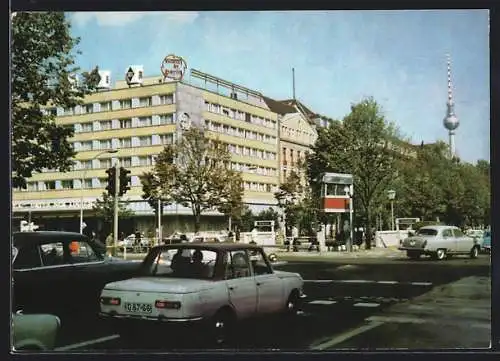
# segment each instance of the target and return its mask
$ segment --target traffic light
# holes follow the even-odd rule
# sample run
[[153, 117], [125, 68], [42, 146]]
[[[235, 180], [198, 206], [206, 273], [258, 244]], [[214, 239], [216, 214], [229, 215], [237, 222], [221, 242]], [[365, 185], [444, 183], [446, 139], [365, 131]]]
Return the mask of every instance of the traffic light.
[[108, 173], [107, 181], [107, 185], [106, 189], [109, 195], [111, 196], [115, 196], [116, 186], [116, 168], [114, 167], [112, 167], [106, 170], [107, 175]]
[[120, 171], [119, 178], [120, 182], [119, 187], [119, 194], [120, 196], [124, 195], [127, 191], [128, 190], [130, 190], [131, 177], [130, 176], [131, 171], [122, 167], [120, 167]]

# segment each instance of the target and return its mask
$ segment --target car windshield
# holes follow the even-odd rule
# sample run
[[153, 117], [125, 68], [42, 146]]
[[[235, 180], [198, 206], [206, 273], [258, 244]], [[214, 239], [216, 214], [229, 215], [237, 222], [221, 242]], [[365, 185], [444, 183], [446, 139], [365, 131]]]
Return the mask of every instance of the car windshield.
[[196, 248], [182, 247], [170, 247], [168, 248], [160, 248], [152, 250], [143, 262], [141, 275], [147, 277], [168, 277], [181, 278], [210, 279], [214, 277], [214, 269], [217, 257], [217, 253], [213, 250]]
[[418, 235], [425, 236], [436, 236], [438, 232], [436, 229], [428, 228], [421, 228], [423, 229], [419, 229], [416, 234]]

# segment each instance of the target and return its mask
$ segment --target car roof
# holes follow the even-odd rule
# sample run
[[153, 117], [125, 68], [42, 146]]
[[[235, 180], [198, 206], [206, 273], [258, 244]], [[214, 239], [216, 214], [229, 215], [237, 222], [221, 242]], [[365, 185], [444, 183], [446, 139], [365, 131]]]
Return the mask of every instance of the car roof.
[[89, 241], [88, 237], [82, 234], [74, 232], [58, 231], [35, 231], [33, 232], [16, 232], [12, 233], [14, 246], [18, 246], [23, 245], [28, 243], [44, 241], [44, 240], [51, 241], [76, 240], [84, 240]]
[[176, 248], [201, 249], [210, 250], [230, 250], [253, 249], [258, 249], [262, 247], [256, 245], [243, 243], [221, 242], [202, 242], [198, 243], [194, 242], [190, 242], [188, 243], [181, 243], [169, 245], [161, 245], [154, 247], [157, 248], [167, 249]]
[[447, 229], [451, 228], [455, 229], [459, 228], [455, 226], [441, 225], [427, 225], [429, 226], [424, 226], [420, 228], [423, 229]]

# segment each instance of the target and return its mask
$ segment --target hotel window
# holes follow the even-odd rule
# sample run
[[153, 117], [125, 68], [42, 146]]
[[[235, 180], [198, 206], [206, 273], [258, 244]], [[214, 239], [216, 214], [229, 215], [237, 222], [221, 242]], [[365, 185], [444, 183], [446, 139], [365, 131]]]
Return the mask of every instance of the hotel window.
[[167, 95], [162, 95], [159, 97], [159, 101], [160, 105], [168, 105], [173, 104], [173, 94], [165, 94]]
[[150, 156], [140, 156], [139, 159], [139, 165], [142, 166], [148, 166], [152, 165], [152, 157]]
[[152, 105], [152, 101], [151, 97], [143, 97], [139, 98], [139, 103], [140, 107], [148, 107]]
[[111, 109], [111, 102], [107, 101], [109, 102], [101, 102], [100, 105], [100, 109], [101, 113], [103, 111], [110, 111]]
[[166, 133], [168, 134], [164, 134], [160, 135], [161, 144], [173, 144], [173, 133]]
[[81, 114], [93, 113], [93, 104], [85, 104], [81, 106]]
[[85, 141], [80, 143], [80, 151], [83, 151], [92, 150], [92, 141]]
[[250, 189], [250, 185], [249, 182], [244, 182], [244, 188], [245, 190], [249, 190]]
[[109, 159], [101, 159], [100, 162], [100, 168], [110, 168], [112, 165], [111, 159], [107, 158]]
[[287, 156], [287, 148], [283, 148], [282, 154], [283, 158], [282, 160], [283, 162], [281, 163], [286, 164]]
[[53, 116], [57, 116], [57, 108], [50, 108], [48, 109], [47, 110], [48, 114], [52, 115]]
[[247, 113], [245, 113], [245, 121], [249, 123], [251, 123], [251, 114]]
[[111, 139], [104, 139], [106, 140], [101, 140], [99, 141], [99, 145], [100, 149], [111, 149]]
[[263, 155], [263, 151], [261, 150], [257, 150], [256, 153], [256, 157], [260, 159], [262, 159]]
[[118, 108], [123, 109], [127, 109], [131, 108], [132, 104], [132, 103], [131, 99], [121, 99], [123, 100], [119, 100], [120, 107]]
[[139, 145], [142, 146], [147, 146], [151, 145], [151, 136], [142, 136], [144, 137], [139, 137]]
[[208, 111], [212, 110], [211, 109], [211, 107], [210, 102], [206, 101], [205, 102], [205, 109]]
[[290, 149], [290, 160], [292, 166], [294, 163], [294, 150], [292, 149]]
[[211, 107], [211, 112], [217, 113], [221, 113], [221, 106], [217, 104], [213, 104], [212, 102]]
[[139, 118], [138, 119], [138, 126], [142, 127], [147, 126], [151, 126], [152, 124], [152, 118], [150, 117], [141, 117]]
[[129, 117], [129, 119], [120, 119], [120, 128], [124, 129], [127, 128], [131, 128], [132, 126], [132, 121]]
[[55, 187], [55, 181], [46, 181], [45, 184], [45, 189], [48, 190], [53, 190], [57, 189]]
[[82, 184], [82, 188], [87, 189], [93, 188], [92, 187], [92, 179], [84, 179]]
[[246, 147], [243, 147], [243, 155], [248, 156], [250, 151], [250, 149]]
[[159, 117], [159, 119], [160, 125], [171, 124], [173, 124], [174, 123], [173, 118], [173, 114], [161, 114]]
[[36, 191], [40, 190], [38, 188], [38, 182], [28, 182], [27, 185], [27, 190], [30, 191]]
[[229, 117], [229, 110], [225, 108], [222, 108], [222, 114], [225, 116]]
[[65, 116], [74, 115], [74, 108], [65, 108], [64, 110], [64, 114]]
[[266, 184], [266, 192], [271, 192], [272, 190], [271, 184]]
[[81, 132], [92, 132], [93, 130], [93, 124], [92, 122], [88, 122], [86, 123], [82, 123], [81, 126]]
[[227, 125], [223, 125], [222, 127], [222, 131], [224, 134], [228, 134], [229, 132], [229, 126]]
[[112, 129], [112, 122], [111, 120], [108, 120], [104, 121], [100, 121], [100, 129], [103, 130], [108, 130]]
[[102, 188], [106, 187], [107, 185], [107, 178], [100, 178], [98, 179], [99, 183], [99, 187]]
[[119, 138], [120, 147], [123, 148], [127, 148], [131, 147], [132, 143], [131, 142], [131, 138], [121, 138], [120, 140]]
[[240, 155], [242, 151], [242, 148], [244, 147], [237, 145], [235, 147], [235, 153], [238, 155]]
[[131, 167], [132, 165], [132, 161], [131, 157], [124, 157], [120, 159], [121, 166], [126, 167]]
[[81, 164], [80, 168], [83, 169], [92, 169], [92, 160], [83, 160], [79, 163]]
[[63, 189], [73, 189], [73, 180], [63, 180], [62, 182], [61, 180], [61, 185]]

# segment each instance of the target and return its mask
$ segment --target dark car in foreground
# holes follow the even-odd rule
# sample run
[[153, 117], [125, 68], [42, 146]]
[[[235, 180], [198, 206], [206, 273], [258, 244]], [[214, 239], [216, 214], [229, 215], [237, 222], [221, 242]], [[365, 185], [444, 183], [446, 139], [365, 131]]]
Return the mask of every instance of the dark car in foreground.
[[96, 242], [79, 233], [52, 231], [35, 232], [17, 232], [13, 234], [13, 312], [20, 310], [25, 314], [32, 313], [50, 313], [63, 317], [67, 315], [81, 315], [88, 312], [96, 315], [99, 309], [99, 295], [104, 285], [110, 282], [131, 278], [137, 273], [140, 263], [126, 261], [105, 256]]

